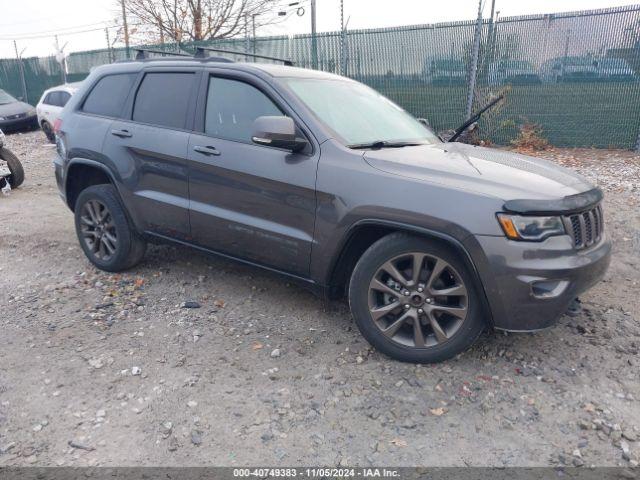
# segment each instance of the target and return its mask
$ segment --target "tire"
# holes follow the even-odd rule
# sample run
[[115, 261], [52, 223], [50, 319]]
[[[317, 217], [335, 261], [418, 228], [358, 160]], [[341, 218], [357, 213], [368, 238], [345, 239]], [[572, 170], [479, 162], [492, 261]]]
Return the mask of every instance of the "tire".
[[[432, 363], [446, 360], [469, 348], [485, 328], [483, 310], [474, 276], [454, 252], [440, 243], [401, 233], [392, 233], [375, 242], [359, 259], [351, 276], [348, 295], [351, 312], [361, 333], [376, 349], [394, 359], [405, 362]], [[413, 271], [421, 272], [415, 280]], [[419, 318], [417, 327], [414, 318]], [[394, 276], [387, 273], [393, 270]], [[413, 268], [416, 263], [420, 268]]]
[[11, 175], [7, 178], [10, 185], [12, 189], [20, 186], [24, 181], [24, 171], [20, 161], [11, 151], [3, 147], [0, 150], [0, 159], [4, 160], [7, 164]]
[[55, 143], [55, 134], [54, 134], [52, 126], [45, 120], [41, 123], [41, 128], [47, 139], [50, 143]]
[[81, 246], [88, 259], [99, 269], [111, 272], [117, 272], [129, 269], [138, 264], [142, 259], [146, 250], [146, 243], [133, 228], [120, 201], [117, 191], [112, 185], [105, 184], [91, 186], [82, 191], [78, 197], [74, 208], [76, 232]]

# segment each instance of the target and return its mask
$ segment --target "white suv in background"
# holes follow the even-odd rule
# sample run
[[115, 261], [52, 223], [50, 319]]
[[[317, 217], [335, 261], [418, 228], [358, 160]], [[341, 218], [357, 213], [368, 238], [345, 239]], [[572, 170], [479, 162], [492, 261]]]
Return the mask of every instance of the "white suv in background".
[[38, 122], [43, 131], [50, 142], [55, 143], [55, 138], [53, 128], [55, 122], [63, 108], [71, 97], [79, 88], [81, 82], [60, 85], [52, 88], [45, 91], [42, 96], [36, 107]]

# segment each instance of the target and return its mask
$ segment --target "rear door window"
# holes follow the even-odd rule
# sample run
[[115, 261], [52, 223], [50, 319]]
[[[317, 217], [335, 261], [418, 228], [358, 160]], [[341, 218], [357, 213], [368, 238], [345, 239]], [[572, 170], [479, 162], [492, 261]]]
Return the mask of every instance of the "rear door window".
[[120, 117], [127, 97], [136, 77], [136, 73], [128, 73], [126, 74], [117, 74], [105, 76], [98, 81], [85, 100], [82, 109], [83, 112], [110, 117]]
[[211, 76], [209, 82], [206, 109], [205, 134], [220, 138], [250, 143], [253, 129], [253, 121], [260, 116], [283, 116], [283, 112], [274, 103], [270, 98], [257, 88], [245, 82], [226, 78], [221, 78]]
[[138, 89], [133, 110], [133, 121], [177, 129], [184, 129], [186, 125], [187, 114], [189, 107], [189, 99], [193, 89], [196, 76], [194, 72], [161, 72], [146, 74]]

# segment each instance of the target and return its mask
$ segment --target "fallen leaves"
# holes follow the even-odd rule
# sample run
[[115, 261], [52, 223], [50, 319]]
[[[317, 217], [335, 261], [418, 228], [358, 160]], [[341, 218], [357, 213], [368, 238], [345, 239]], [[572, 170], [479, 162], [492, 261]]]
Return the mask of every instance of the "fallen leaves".
[[449, 411], [444, 407], [435, 407], [437, 408], [433, 408], [429, 409], [429, 412], [434, 416], [441, 416], [447, 413]]
[[407, 447], [408, 445], [408, 444], [405, 440], [397, 438], [395, 438], [388, 442], [395, 446], [400, 447]]

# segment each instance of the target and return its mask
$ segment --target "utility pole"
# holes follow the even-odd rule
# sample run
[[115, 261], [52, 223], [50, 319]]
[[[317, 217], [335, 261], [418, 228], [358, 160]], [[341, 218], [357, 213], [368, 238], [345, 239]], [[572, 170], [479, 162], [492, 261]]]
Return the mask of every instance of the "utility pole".
[[21, 77], [21, 83], [23, 94], [23, 101], [28, 103], [28, 97], [27, 93], [25, 76], [24, 71], [21, 54], [19, 54], [17, 44], [15, 40], [13, 42], [17, 60], [18, 60], [18, 64]]
[[311, 37], [312, 61], [312, 68], [317, 70], [318, 66], [317, 38], [316, 35], [316, 0], [311, 0], [311, 31], [312, 39]]
[[252, 30], [253, 48], [253, 52], [252, 52], [255, 56], [256, 52], [256, 40], [257, 42], [256, 33], [256, 24], [255, 22], [256, 16], [260, 15], [257, 13], [253, 13], [252, 16]]
[[109, 61], [111, 64], [114, 60], [112, 53], [109, 31], [108, 27], [105, 27], [105, 33], [107, 45], [107, 49]]
[[489, 69], [494, 60], [494, 45], [495, 37], [494, 33], [495, 29], [495, 22], [494, 18], [495, 10], [495, 6], [496, 0], [492, 0], [491, 7], [491, 12], [489, 22], [489, 31], [487, 37], [487, 43], [488, 47], [486, 50], [486, 54], [483, 60], [482, 65], [482, 73], [481, 78], [485, 80], [489, 71]]
[[61, 71], [61, 75], [62, 83], [66, 85], [66, 61], [64, 55], [63, 49], [60, 49], [58, 35], [55, 35], [55, 39], [56, 57], [60, 65]]
[[[244, 12], [244, 20], [245, 40], [245, 53], [248, 53], [250, 48], [250, 41], [248, 29], [248, 13]], [[248, 57], [246, 55], [245, 57], [245, 61], [248, 61]]]
[[120, 0], [122, 9], [122, 15], [124, 32], [124, 36], [126, 51], [126, 55], [128, 59], [130, 56], [130, 51], [129, 34], [127, 21], [126, 12], [125, 0]]
[[341, 59], [340, 64], [340, 69], [339, 73], [342, 75], [346, 75], [346, 68], [345, 39], [345, 33], [346, 33], [344, 21], [344, 0], [340, 0], [340, 19], [341, 27], [340, 50]]
[[479, 53], [481, 36], [482, 22], [482, 12], [483, 0], [479, 0], [478, 5], [478, 14], [472, 52], [471, 61], [469, 81], [469, 87], [465, 115], [465, 119], [469, 119], [472, 115], [472, 111], [475, 91], [477, 71], [478, 67]]

